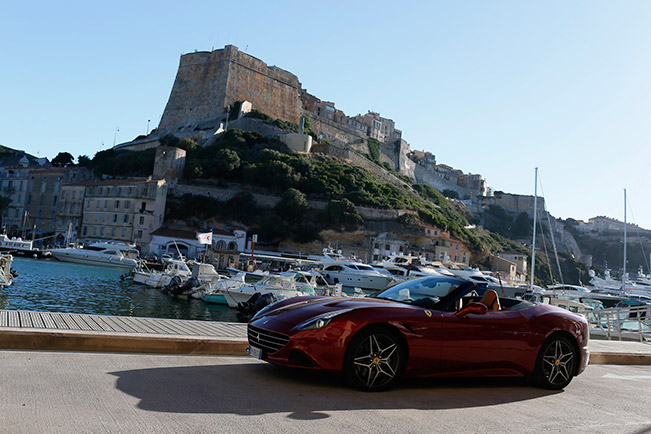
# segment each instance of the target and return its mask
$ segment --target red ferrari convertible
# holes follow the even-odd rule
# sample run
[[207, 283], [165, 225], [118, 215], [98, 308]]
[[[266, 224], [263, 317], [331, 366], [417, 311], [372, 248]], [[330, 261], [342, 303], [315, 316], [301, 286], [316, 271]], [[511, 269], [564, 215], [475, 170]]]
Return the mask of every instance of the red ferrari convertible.
[[350, 385], [363, 390], [382, 390], [391, 386], [401, 377], [424, 377], [447, 376], [467, 377], [490, 376], [529, 377], [542, 388], [561, 389], [586, 368], [589, 359], [588, 346], [589, 333], [588, 324], [583, 317], [550, 305], [532, 303], [517, 299], [500, 298], [488, 306], [479, 302], [485, 290], [468, 281], [444, 277], [425, 277], [400, 283], [373, 297], [365, 298], [299, 297], [284, 300], [265, 307], [248, 324], [249, 355], [279, 365], [343, 373]]

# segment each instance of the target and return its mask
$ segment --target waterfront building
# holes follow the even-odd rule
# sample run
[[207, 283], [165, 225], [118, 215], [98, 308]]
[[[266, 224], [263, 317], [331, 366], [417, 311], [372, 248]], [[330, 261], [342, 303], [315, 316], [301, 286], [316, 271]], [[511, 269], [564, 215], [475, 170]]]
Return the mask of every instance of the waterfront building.
[[56, 213], [63, 185], [92, 179], [93, 175], [86, 167], [48, 167], [28, 170], [26, 197], [24, 209], [27, 214], [27, 226], [35, 228], [36, 238], [54, 238], [56, 226]]
[[75, 241], [79, 238], [82, 221], [85, 186], [77, 184], [62, 185], [60, 198], [55, 217], [55, 240], [58, 245], [62, 245]]
[[2, 220], [3, 228], [10, 236], [21, 236], [24, 229], [26, 195], [28, 180], [29, 168], [19, 166], [17, 167], [4, 167], [0, 168], [0, 190], [2, 195], [7, 197], [10, 201], [9, 205], [4, 211], [2, 215]]
[[449, 231], [437, 227], [432, 225], [423, 224], [424, 238], [429, 241], [428, 247], [434, 251], [434, 259], [443, 262], [453, 262], [458, 265], [469, 266], [470, 258], [470, 252], [461, 241], [452, 237]]
[[152, 238], [152, 233], [162, 225], [167, 195], [167, 182], [163, 179], [113, 179], [100, 181], [87, 181], [74, 185], [85, 187], [84, 196], [83, 214], [80, 237], [87, 239], [100, 239], [126, 241], [135, 243], [144, 252], [148, 252]]
[[193, 231], [161, 227], [151, 233], [152, 238], [149, 251], [158, 255], [167, 254], [174, 255], [179, 253], [187, 258], [198, 258], [207, 253], [216, 262], [213, 264], [219, 268], [225, 268], [223, 265], [231, 260], [236, 265], [239, 260], [239, 252], [244, 251], [246, 247], [246, 232], [241, 230], [228, 231], [212, 229], [211, 244], [201, 244], [197, 237], [198, 231]]
[[398, 239], [391, 239], [387, 233], [382, 233], [377, 236], [370, 238], [369, 243], [371, 247], [370, 257], [372, 262], [381, 261], [388, 258], [394, 254], [402, 254], [406, 253], [409, 247], [408, 242]]
[[512, 262], [516, 265], [516, 272], [523, 276], [527, 276], [527, 262], [528, 258], [527, 254], [522, 253], [517, 251], [510, 250], [508, 251], [504, 251], [497, 254], [498, 257], [505, 259]]

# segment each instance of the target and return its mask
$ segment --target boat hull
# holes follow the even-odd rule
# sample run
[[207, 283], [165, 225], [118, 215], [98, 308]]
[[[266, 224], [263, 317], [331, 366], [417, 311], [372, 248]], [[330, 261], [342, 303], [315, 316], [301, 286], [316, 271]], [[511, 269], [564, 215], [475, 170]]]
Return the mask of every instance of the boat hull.
[[95, 257], [80, 255], [75, 255], [64, 252], [52, 252], [52, 256], [56, 259], [65, 262], [70, 262], [88, 265], [103, 266], [131, 269], [137, 266], [137, 261], [127, 258], [114, 258], [102, 259]]

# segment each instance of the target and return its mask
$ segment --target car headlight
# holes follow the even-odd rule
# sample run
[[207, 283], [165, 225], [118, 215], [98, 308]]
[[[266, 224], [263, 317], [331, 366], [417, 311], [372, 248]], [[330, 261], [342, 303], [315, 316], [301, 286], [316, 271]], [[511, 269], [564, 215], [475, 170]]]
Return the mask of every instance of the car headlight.
[[341, 310], [330, 312], [326, 314], [315, 317], [302, 324], [297, 327], [300, 330], [306, 330], [319, 329], [323, 328], [329, 324], [333, 318], [344, 313], [346, 313], [354, 309], [345, 309]]

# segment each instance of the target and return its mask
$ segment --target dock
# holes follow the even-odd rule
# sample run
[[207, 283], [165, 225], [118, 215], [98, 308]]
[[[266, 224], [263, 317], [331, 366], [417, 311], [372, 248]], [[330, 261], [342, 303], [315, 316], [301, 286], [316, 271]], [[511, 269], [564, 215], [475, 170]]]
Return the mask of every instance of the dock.
[[245, 355], [247, 345], [246, 324], [222, 322], [82, 314], [7, 310], [0, 310], [0, 349], [17, 349], [81, 351], [147, 353], [213, 355]]
[[[123, 353], [140, 353], [198, 355], [216, 355], [245, 356], [247, 346], [247, 324], [240, 323], [100, 315], [8, 310], [0, 310], [0, 349], [11, 349], [49, 351], [80, 351]], [[651, 365], [651, 344], [631, 341], [592, 339], [589, 345], [591, 364], [616, 364]]]

